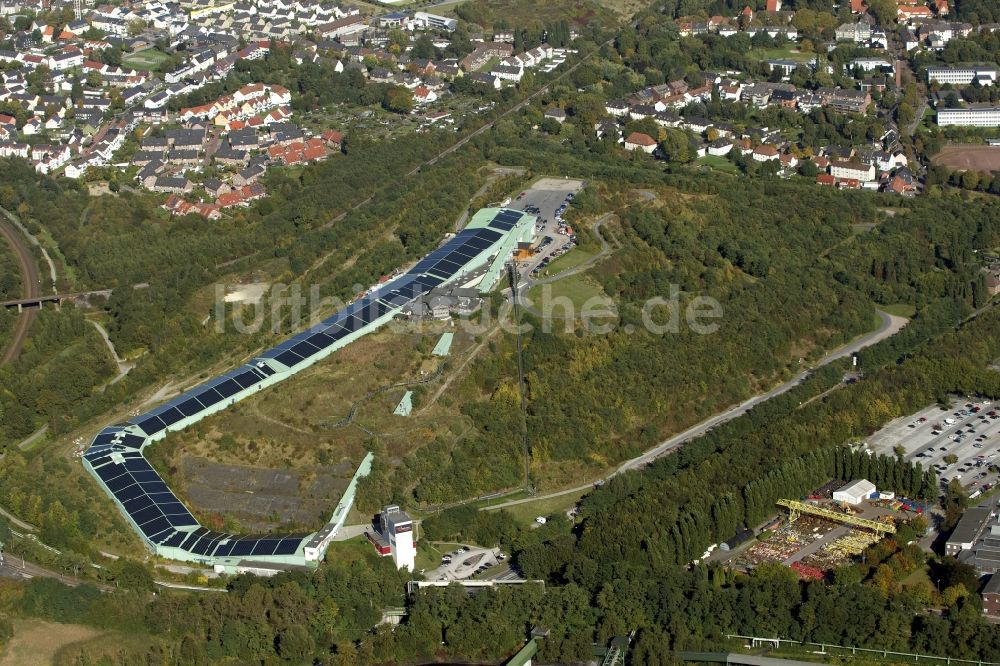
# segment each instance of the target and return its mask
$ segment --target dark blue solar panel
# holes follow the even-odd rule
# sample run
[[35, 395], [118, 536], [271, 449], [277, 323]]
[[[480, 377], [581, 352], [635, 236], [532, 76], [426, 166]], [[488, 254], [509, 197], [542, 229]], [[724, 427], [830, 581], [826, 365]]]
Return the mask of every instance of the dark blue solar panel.
[[345, 329], [350, 332], [354, 332], [358, 330], [363, 326], [363, 322], [359, 318], [355, 316], [347, 317], [347, 318], [340, 322], [340, 325]]
[[302, 540], [301, 538], [286, 538], [281, 541], [274, 554], [277, 555], [290, 555], [296, 552]]
[[238, 541], [231, 539], [224, 543], [220, 543], [216, 549], [214, 553], [214, 557], [225, 557], [229, 556], [232, 550]]
[[253, 539], [251, 540], [241, 540], [236, 543], [230, 552], [231, 556], [246, 556], [251, 554], [258, 540]]
[[123, 444], [130, 447], [135, 448], [140, 448], [146, 439], [136, 434], [125, 434], [120, 438]]
[[424, 259], [414, 265], [409, 274], [412, 275], [416, 275], [425, 271], [432, 266], [435, 262], [435, 260], [428, 259]]
[[243, 389], [236, 382], [231, 379], [229, 379], [214, 387], [224, 398], [228, 398]]
[[290, 351], [286, 351], [274, 357], [275, 359], [289, 367], [295, 366], [304, 359]]
[[512, 222], [497, 220], [495, 220], [490, 223], [490, 226], [496, 228], [500, 229], [504, 231], [508, 231], [514, 227], [516, 223]]
[[125, 509], [131, 514], [146, 508], [154, 506], [154, 503], [147, 495], [143, 494], [122, 502]]
[[162, 517], [140, 525], [140, 530], [148, 537], [159, 533], [171, 527], [166, 518]]
[[117, 428], [104, 428], [95, 436], [94, 443], [110, 443], [121, 431]]
[[248, 388], [256, 384], [260, 381], [260, 375], [250, 370], [243, 372], [233, 378], [241, 387]]
[[157, 503], [162, 512], [167, 515], [187, 513], [187, 510], [182, 503], [175, 499], [170, 501]]
[[441, 283], [453, 277], [453, 273], [443, 268], [435, 268], [428, 272], [428, 276], [438, 278]]
[[174, 527], [169, 527], [151, 536], [150, 540], [157, 544], [159, 544], [169, 536], [175, 533]]
[[444, 281], [442, 278], [435, 276], [430, 275], [426, 275], [419, 278], [419, 282], [427, 288], [428, 290], [440, 284]]
[[158, 474], [150, 469], [142, 472], [135, 472], [132, 474], [136, 481], [145, 487], [148, 483], [153, 482], [160, 481]]
[[90, 463], [92, 467], [98, 467], [107, 463], [111, 461], [111, 456], [105, 453], [105, 454], [99, 456], [89, 457], [87, 459]]
[[323, 333], [316, 333], [308, 339], [308, 343], [320, 349], [325, 349], [334, 343], [334, 338]]
[[456, 261], [460, 261], [465, 264], [480, 253], [473, 248], [466, 246], [462, 246], [461, 248], [457, 248], [451, 255], [452, 259]]
[[341, 326], [337, 325], [327, 329], [324, 334], [332, 338], [335, 342], [338, 341], [350, 333], [351, 332]]
[[161, 546], [170, 547], [175, 547], [179, 546], [187, 536], [187, 533], [174, 530], [172, 534], [165, 540], [160, 543]]
[[131, 472], [147, 471], [151, 470], [151, 466], [148, 462], [141, 458], [132, 458], [124, 461], [120, 466]]
[[192, 397], [180, 403], [176, 408], [185, 416], [192, 416], [198, 413], [204, 409], [204, 406]]
[[169, 489], [162, 480], [157, 479], [152, 481], [144, 482], [140, 483], [140, 485], [147, 494], [154, 494], [158, 493], [169, 492]]
[[251, 555], [272, 555], [280, 542], [278, 539], [260, 539], [254, 547]]
[[269, 366], [265, 364], [261, 364], [256, 366], [258, 370], [266, 376], [269, 376], [273, 375], [275, 371]]
[[185, 549], [188, 549], [204, 535], [210, 531], [205, 528], [199, 526], [198, 529], [194, 530], [183, 543], [181, 547]]
[[177, 501], [175, 495], [171, 492], [160, 492], [158, 493], [147, 493], [154, 502], [161, 504]]
[[434, 271], [445, 271], [450, 275], [454, 275], [462, 269], [462, 264], [451, 261], [451, 260], [446, 259], [441, 261], [435, 266]]
[[110, 445], [104, 444], [106, 445], [93, 445], [85, 452], [84, 457], [89, 461], [94, 461], [98, 458], [107, 455], [111, 449]]
[[150, 506], [145, 508], [129, 512], [134, 522], [141, 526], [143, 524], [155, 518], [161, 517], [162, 513], [154, 506]]
[[206, 555], [210, 545], [213, 543], [211, 539], [207, 537], [203, 537], [193, 544], [185, 548], [190, 552], [201, 555]]
[[137, 484], [133, 484], [114, 491], [113, 495], [121, 502], [123, 502], [140, 497], [145, 496], [145, 492], [143, 491], [142, 487]]
[[101, 467], [95, 470], [99, 477], [106, 483], [118, 477], [127, 472], [123, 464], [109, 464]]
[[213, 405], [221, 401], [224, 398], [213, 388], [211, 388], [199, 394], [195, 397], [206, 407]]
[[388, 305], [392, 307], [400, 307], [413, 299], [412, 295], [397, 293], [399, 292], [391, 292], [385, 299]]
[[492, 245], [491, 241], [481, 238], [471, 238], [463, 246], [464, 248], [474, 250], [478, 253], [481, 252]]
[[[503, 237], [503, 234], [495, 230], [483, 228], [476, 231], [475, 238], [487, 240], [491, 244]], [[468, 241], [471, 243], [474, 241]]]
[[189, 513], [187, 514], [173, 514], [166, 516], [171, 525], [176, 527], [193, 526], [198, 524], [197, 520]]
[[128, 474], [120, 475], [110, 480], [106, 480], [105, 484], [113, 493], [134, 483], [134, 479]]
[[136, 424], [148, 435], [152, 435], [164, 430], [166, 426], [163, 423], [159, 418], [154, 416], [146, 419]]
[[302, 341], [290, 350], [304, 358], [310, 357], [319, 352], [319, 348], [312, 345], [305, 341]]

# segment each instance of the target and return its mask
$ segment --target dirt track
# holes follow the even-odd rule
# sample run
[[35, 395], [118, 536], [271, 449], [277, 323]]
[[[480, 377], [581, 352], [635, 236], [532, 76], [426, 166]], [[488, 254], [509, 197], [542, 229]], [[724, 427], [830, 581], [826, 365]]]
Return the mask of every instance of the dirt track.
[[947, 145], [931, 159], [933, 163], [945, 166], [953, 170], [969, 170], [983, 172], [1000, 171], [1000, 147], [984, 145]]
[[[32, 298], [40, 295], [39, 278], [37, 266], [28, 246], [18, 232], [4, 219], [0, 217], [0, 236], [4, 237], [16, 255], [21, 273], [23, 298]], [[12, 336], [0, 360], [0, 364], [5, 364], [14, 360], [19, 356], [31, 325], [37, 315], [37, 309], [30, 308], [23, 311], [19, 317]]]

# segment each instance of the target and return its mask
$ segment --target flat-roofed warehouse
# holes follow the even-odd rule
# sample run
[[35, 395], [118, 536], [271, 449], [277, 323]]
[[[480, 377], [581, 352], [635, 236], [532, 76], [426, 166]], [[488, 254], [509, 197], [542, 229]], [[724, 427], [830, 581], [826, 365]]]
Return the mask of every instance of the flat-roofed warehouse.
[[476, 287], [482, 292], [492, 289], [519, 243], [530, 241], [534, 233], [535, 218], [520, 211], [502, 208], [481, 209], [466, 226], [402, 275], [382, 285], [315, 326], [287, 340], [238, 367], [124, 423], [102, 429], [83, 456], [84, 463], [147, 546], [160, 557], [218, 566], [231, 570], [258, 562], [316, 566], [349, 512], [358, 480], [370, 471], [372, 454], [363, 460], [329, 522], [318, 533], [306, 534], [239, 536], [203, 528], [142, 455], [144, 448], [171, 433], [185, 428], [303, 370], [391, 320], [411, 302], [442, 286]]

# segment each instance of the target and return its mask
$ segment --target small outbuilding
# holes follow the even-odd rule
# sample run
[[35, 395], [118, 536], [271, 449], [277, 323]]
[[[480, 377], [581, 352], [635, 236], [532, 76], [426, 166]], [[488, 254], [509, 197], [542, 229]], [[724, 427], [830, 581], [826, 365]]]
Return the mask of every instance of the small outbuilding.
[[748, 541], [754, 537], [753, 531], [749, 529], [740, 529], [734, 536], [720, 544], [720, 549], [724, 551], [729, 551]]

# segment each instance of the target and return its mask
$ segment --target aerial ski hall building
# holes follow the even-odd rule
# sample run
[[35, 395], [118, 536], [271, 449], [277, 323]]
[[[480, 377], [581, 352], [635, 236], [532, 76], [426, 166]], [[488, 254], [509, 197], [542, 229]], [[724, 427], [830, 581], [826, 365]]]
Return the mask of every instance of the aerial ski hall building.
[[388, 322], [408, 304], [440, 286], [477, 286], [482, 293], [494, 287], [518, 243], [532, 240], [535, 218], [516, 210], [491, 208], [478, 211], [467, 227], [429, 254], [404, 274], [384, 284], [317, 325], [294, 336], [236, 368], [122, 424], [106, 427], [95, 437], [82, 460], [145, 543], [158, 557], [195, 562], [232, 572], [286, 566], [316, 566], [350, 511], [358, 481], [371, 471], [372, 453], [365, 457], [328, 522], [320, 531], [308, 534], [242, 536], [209, 530], [200, 524], [142, 455], [145, 447], [200, 420], [293, 375]]

